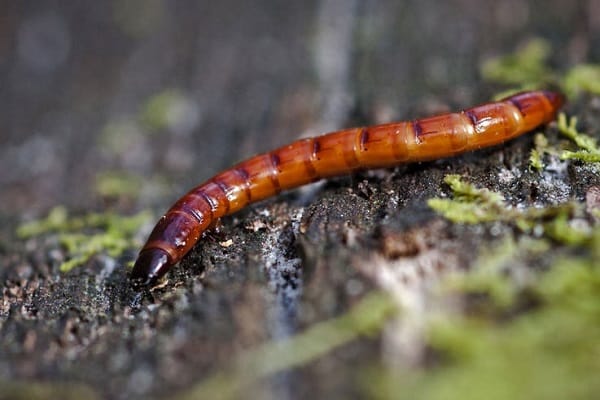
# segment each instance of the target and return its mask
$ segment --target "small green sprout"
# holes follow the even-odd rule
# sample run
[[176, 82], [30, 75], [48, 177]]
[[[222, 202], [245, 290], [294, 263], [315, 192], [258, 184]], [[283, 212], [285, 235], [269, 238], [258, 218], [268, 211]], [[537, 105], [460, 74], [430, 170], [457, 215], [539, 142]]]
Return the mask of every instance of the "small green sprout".
[[544, 154], [549, 152], [548, 143], [546, 136], [542, 133], [536, 133], [534, 137], [534, 142], [535, 148], [531, 150], [529, 160], [529, 164], [531, 168], [539, 172], [544, 168], [544, 164], [542, 158]]
[[536, 149], [532, 149], [530, 153], [529, 162], [530, 167], [538, 172], [542, 170], [544, 166], [540, 152]]

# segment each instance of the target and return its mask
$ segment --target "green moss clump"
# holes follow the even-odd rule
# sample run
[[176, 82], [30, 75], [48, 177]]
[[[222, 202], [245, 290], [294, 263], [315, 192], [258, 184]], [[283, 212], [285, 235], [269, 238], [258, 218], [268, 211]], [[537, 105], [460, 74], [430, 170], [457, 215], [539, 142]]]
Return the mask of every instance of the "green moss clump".
[[101, 148], [110, 155], [115, 155], [122, 158], [127, 156], [132, 149], [139, 145], [144, 140], [144, 133], [134, 118], [126, 116], [110, 120], [105, 124], [100, 135], [98, 143]]
[[0, 399], [23, 400], [47, 400], [51, 399], [72, 400], [81, 400], [79, 399], [94, 400], [101, 399], [101, 396], [89, 386], [75, 382], [49, 382], [30, 380], [3, 380], [0, 380]]
[[489, 59], [481, 65], [480, 71], [484, 80], [512, 86], [514, 88], [498, 94], [495, 98], [499, 99], [519, 91], [537, 89], [541, 87], [554, 86], [560, 87], [563, 92], [569, 97], [573, 97], [582, 92], [586, 92], [594, 94], [600, 94], [600, 64], [581, 64], [573, 67], [563, 74], [548, 67], [548, 59], [552, 53], [552, 49], [548, 41], [540, 38], [534, 38], [512, 54]]
[[171, 114], [181, 109], [181, 105], [185, 103], [186, 99], [181, 91], [174, 89], [168, 89], [170, 90], [165, 90], [149, 98], [142, 107], [138, 117], [142, 125], [151, 131], [155, 132], [163, 130], [169, 126], [171, 120], [181, 116], [175, 116]]
[[[494, 267], [508, 263], [529, 245], [506, 243], [496, 250], [489, 265], [479, 265], [476, 269], [482, 268], [488, 277], [482, 280], [484, 288], [493, 282], [495, 289], [501, 288], [501, 297], [488, 297], [490, 303], [511, 304], [523, 292], [535, 298], [537, 306], [508, 318], [498, 319], [496, 314], [457, 315], [434, 318], [429, 322], [427, 343], [437, 355], [437, 362], [433, 367], [407, 371], [394, 371], [379, 368], [367, 370], [362, 376], [363, 388], [370, 399], [429, 399], [433, 400], [508, 399], [547, 400], [595, 398], [600, 390], [600, 380], [596, 377], [600, 367], [600, 236], [600, 228], [594, 228], [583, 250], [592, 252], [586, 257], [565, 257], [557, 260], [548, 271], [529, 280], [525, 287], [517, 288]], [[446, 287], [454, 291], [458, 288], [462, 291], [481, 290], [470, 273], [456, 279], [464, 279], [461, 285], [452, 284]]]
[[60, 265], [61, 272], [67, 272], [73, 268], [85, 263], [96, 254], [104, 253], [112, 257], [118, 257], [126, 250], [136, 247], [140, 245], [135, 239], [135, 235], [142, 225], [151, 219], [152, 215], [149, 211], [143, 211], [135, 215], [127, 217], [110, 213], [91, 213], [83, 216], [69, 217], [66, 208], [59, 206], [51, 210], [47, 217], [43, 219], [23, 224], [17, 228], [17, 234], [20, 238], [24, 239], [49, 233], [56, 233], [59, 244], [67, 250], [68, 259]]
[[590, 232], [571, 226], [568, 222], [568, 216], [582, 214], [582, 205], [575, 203], [570, 203], [542, 208], [528, 208], [524, 209], [514, 208], [505, 203], [501, 194], [484, 189], [477, 188], [472, 185], [462, 181], [459, 175], [447, 175], [444, 180], [453, 189], [454, 199], [435, 198], [428, 200], [428, 205], [446, 218], [456, 223], [475, 224], [489, 222], [505, 222], [510, 223], [525, 233], [529, 233], [536, 228], [542, 228], [545, 235], [553, 239], [566, 244], [579, 243], [590, 239]]
[[503, 197], [501, 194], [484, 189], [480, 189], [466, 182], [462, 181], [460, 175], [451, 174], [445, 177], [444, 181], [453, 191], [455, 200], [437, 198], [431, 199], [427, 202], [429, 206], [449, 219], [455, 222], [471, 224], [501, 220], [505, 219], [505, 215], [507, 211]]
[[140, 176], [129, 174], [123, 171], [106, 171], [96, 175], [95, 190], [101, 197], [110, 198], [129, 197], [134, 198], [139, 194], [142, 187], [142, 179]]
[[500, 244], [491, 249], [485, 249], [481, 251], [472, 269], [467, 274], [461, 273], [451, 275], [444, 283], [445, 290], [451, 290], [460, 294], [468, 293], [477, 295], [478, 297], [485, 296], [486, 301], [481, 303], [478, 310], [480, 314], [484, 314], [492, 316], [509, 313], [518, 300], [518, 295], [522, 287], [513, 280], [508, 272], [517, 261], [525, 255], [539, 256], [550, 249], [550, 244], [548, 240], [542, 239], [521, 238], [518, 242], [510, 237], [505, 237]]
[[600, 65], [596, 64], [581, 64], [573, 67], [566, 73], [563, 79], [563, 88], [565, 92], [571, 95], [581, 92], [588, 92], [593, 94], [600, 95]]
[[474, 386], [465, 395], [469, 398], [481, 398], [488, 392], [487, 398], [523, 398], [534, 399], [592, 398], [600, 389], [600, 383], [596, 374], [600, 367], [600, 340], [600, 272], [598, 259], [565, 258], [559, 261], [529, 289], [534, 292], [542, 306], [537, 310], [521, 315], [505, 325], [490, 322], [486, 323], [467, 317], [434, 325], [431, 330], [431, 345], [450, 356], [456, 361], [449, 369], [435, 377], [438, 398], [443, 398], [442, 393], [451, 393], [453, 385], [466, 386], [471, 382]]
[[558, 117], [558, 129], [561, 134], [574, 142], [582, 150], [576, 151], [564, 151], [561, 155], [561, 159], [574, 159], [586, 162], [600, 162], [600, 148], [598, 147], [596, 139], [582, 133], [577, 130], [577, 117], [573, 117], [568, 120], [564, 113], [560, 113]]
[[512, 54], [501, 57], [491, 59], [483, 63], [481, 69], [481, 73], [484, 79], [489, 81], [500, 82], [506, 84], [519, 86], [520, 90], [531, 89], [537, 87], [546, 85], [556, 79], [553, 73], [546, 65], [548, 57], [551, 53], [551, 48], [548, 42], [542, 39], [537, 38], [532, 40], [516, 52]]

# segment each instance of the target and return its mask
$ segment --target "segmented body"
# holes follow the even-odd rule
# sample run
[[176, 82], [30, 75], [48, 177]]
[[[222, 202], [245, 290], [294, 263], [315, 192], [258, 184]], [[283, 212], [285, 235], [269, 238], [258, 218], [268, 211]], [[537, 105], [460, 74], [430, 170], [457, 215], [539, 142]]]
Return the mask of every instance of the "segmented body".
[[551, 121], [564, 102], [562, 94], [548, 91], [533, 91], [520, 93], [497, 102], [485, 104], [456, 113], [444, 114], [416, 120], [343, 130], [312, 138], [302, 139], [280, 148], [251, 158], [217, 175], [189, 192], [177, 201], [159, 221], [139, 254], [131, 275], [134, 285], [139, 286], [151, 284], [161, 277], [193, 247], [206, 229], [220, 217], [233, 213], [251, 203], [323, 178], [346, 174], [359, 169], [390, 167], [404, 163], [437, 159], [501, 143]]

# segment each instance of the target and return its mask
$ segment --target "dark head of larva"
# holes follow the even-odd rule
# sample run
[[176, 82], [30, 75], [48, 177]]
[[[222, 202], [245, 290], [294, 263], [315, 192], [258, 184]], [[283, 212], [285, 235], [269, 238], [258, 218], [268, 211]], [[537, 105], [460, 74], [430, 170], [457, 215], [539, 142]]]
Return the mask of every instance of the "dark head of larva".
[[143, 287], [155, 284], [157, 280], [165, 274], [171, 268], [171, 263], [167, 252], [161, 249], [155, 248], [150, 248], [142, 251], [139, 255], [135, 263], [130, 277], [132, 286], [137, 289]]

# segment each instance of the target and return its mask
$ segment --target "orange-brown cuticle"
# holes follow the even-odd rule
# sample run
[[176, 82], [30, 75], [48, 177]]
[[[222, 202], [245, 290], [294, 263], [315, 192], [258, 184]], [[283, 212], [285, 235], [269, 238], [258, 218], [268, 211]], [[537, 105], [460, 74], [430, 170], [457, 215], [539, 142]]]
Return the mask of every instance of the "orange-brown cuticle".
[[194, 189], [177, 201], [157, 224], [139, 255], [131, 275], [132, 281], [137, 285], [152, 284], [184, 256], [198, 240], [201, 234], [222, 216], [236, 211], [248, 204], [322, 178], [350, 173], [356, 169], [390, 167], [406, 162], [431, 160], [501, 143], [551, 121], [565, 101], [563, 94], [548, 91], [522, 92], [497, 102], [479, 105], [459, 113], [444, 114], [415, 120], [342, 130], [313, 138], [300, 140], [270, 152], [255, 156], [220, 174]]

